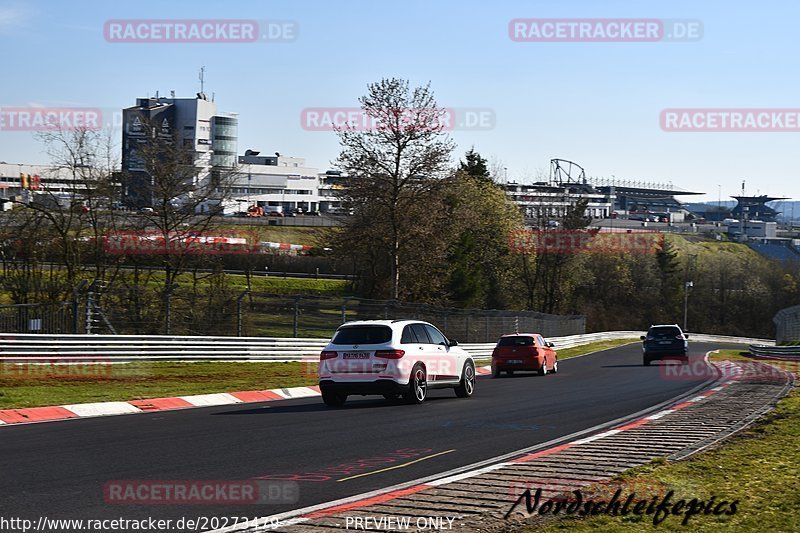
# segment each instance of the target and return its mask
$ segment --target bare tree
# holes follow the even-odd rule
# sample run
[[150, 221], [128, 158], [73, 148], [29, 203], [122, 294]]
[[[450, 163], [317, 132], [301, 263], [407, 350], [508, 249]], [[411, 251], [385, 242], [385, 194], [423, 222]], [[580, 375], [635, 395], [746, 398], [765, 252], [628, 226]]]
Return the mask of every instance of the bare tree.
[[491, 179], [496, 183], [505, 184], [508, 180], [508, 171], [506, 163], [501, 159], [496, 156], [490, 156], [488, 163], [488, 169]]
[[365, 129], [349, 125], [337, 130], [342, 150], [335, 163], [348, 175], [347, 186], [342, 190], [344, 204], [354, 212], [346, 221], [343, 231], [353, 237], [366, 229], [373, 240], [370, 244], [375, 254], [389, 256], [389, 297], [397, 299], [401, 291], [401, 270], [405, 246], [425, 220], [418, 218], [418, 208], [441, 183], [451, 170], [449, 166], [454, 144], [444, 131], [446, 110], [438, 107], [429, 85], [412, 89], [406, 80], [391, 78], [368, 85], [367, 94], [359, 99], [362, 108], [367, 117], [375, 124], [375, 128]]
[[[60, 238], [64, 265], [67, 271], [68, 280], [74, 284], [76, 275], [89, 259], [93, 267], [95, 277], [102, 279], [106, 273], [108, 259], [103, 250], [103, 238], [108, 229], [116, 226], [116, 212], [110, 208], [115, 199], [119, 198], [119, 184], [115, 182], [114, 174], [119, 165], [116, 145], [110, 131], [82, 129], [50, 130], [38, 134], [51, 161], [51, 170], [47, 179], [51, 184], [33, 195], [28, 207], [48, 219]], [[83, 255], [90, 251], [88, 258]]]

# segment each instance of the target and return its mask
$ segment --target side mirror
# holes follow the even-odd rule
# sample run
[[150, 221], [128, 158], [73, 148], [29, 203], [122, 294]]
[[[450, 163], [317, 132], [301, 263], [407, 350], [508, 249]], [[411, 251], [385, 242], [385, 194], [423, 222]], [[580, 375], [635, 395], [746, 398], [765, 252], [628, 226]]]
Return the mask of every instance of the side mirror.
[[547, 346], [552, 348], [553, 347], [555, 346], [553, 342], [547, 342]]
[[450, 339], [448, 341], [448, 345], [451, 346], [458, 346], [458, 342], [456, 340]]
[[640, 340], [644, 341], [646, 338], [646, 336], [642, 335], [641, 337], [640, 335]]
[[689, 339], [689, 335], [688, 334], [684, 334], [685, 339]]

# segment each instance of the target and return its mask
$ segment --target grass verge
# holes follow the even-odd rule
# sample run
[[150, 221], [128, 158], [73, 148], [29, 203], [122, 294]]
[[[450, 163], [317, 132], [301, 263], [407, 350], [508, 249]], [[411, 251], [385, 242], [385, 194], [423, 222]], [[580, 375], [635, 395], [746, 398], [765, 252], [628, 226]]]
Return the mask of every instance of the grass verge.
[[24, 365], [0, 364], [0, 405], [1, 409], [107, 401], [119, 401], [170, 396], [267, 389], [316, 384], [316, 363], [295, 362], [279, 363], [241, 362], [202, 362], [192, 363], [170, 362], [138, 362], [129, 364]]
[[[701, 513], [689, 518], [686, 525], [682, 525], [685, 516], [667, 516], [660, 525], [660, 529], [709, 532], [724, 531], [800, 531], [800, 525], [800, 492], [797, 488], [797, 480], [800, 473], [800, 392], [793, 391], [763, 420], [714, 449], [680, 462], [670, 463], [662, 459], [628, 471], [611, 483], [598, 495], [593, 495], [594, 501], [610, 498], [617, 487], [623, 487], [623, 494], [631, 494], [624, 487], [657, 487], [661, 498], [670, 490], [674, 491], [673, 503], [683, 500], [689, 502], [694, 498], [707, 503], [714, 497], [716, 503], [737, 501], [736, 513], [719, 515]], [[568, 518], [539, 527], [535, 531], [652, 531], [654, 527], [653, 514], [640, 516], [629, 515], [624, 517], [603, 515], [586, 518]], [[712, 357], [720, 359], [748, 359], [737, 350], [726, 350]], [[532, 531], [532, 525], [527, 524], [516, 531]], [[723, 510], [732, 510], [728, 504]]]
[[638, 339], [628, 338], [626, 339], [618, 339], [614, 340], [600, 341], [557, 351], [559, 360], [567, 359], [594, 352], [608, 349], [640, 341]]

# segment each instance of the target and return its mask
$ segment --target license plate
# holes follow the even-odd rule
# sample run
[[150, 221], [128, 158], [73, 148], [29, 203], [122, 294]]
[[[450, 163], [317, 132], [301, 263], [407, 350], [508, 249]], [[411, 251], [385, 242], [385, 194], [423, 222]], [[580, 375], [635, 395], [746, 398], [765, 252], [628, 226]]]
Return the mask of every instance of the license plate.
[[672, 341], [668, 340], [663, 340], [658, 342], [660, 343], [658, 344], [665, 345], [672, 344]]
[[356, 360], [360, 360], [369, 359], [370, 355], [370, 352], [342, 352], [342, 359]]
[[514, 360], [507, 360], [506, 362], [510, 364], [522, 364], [522, 360], [512, 359]]

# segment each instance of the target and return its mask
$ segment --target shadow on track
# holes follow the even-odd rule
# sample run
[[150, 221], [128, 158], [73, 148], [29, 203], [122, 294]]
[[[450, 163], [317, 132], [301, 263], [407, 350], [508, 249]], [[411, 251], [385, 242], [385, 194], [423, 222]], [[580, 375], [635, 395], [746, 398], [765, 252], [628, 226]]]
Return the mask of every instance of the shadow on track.
[[210, 416], [262, 415], [270, 414], [293, 413], [332, 412], [347, 410], [355, 410], [396, 407], [423, 408], [425, 404], [434, 403], [446, 400], [459, 401], [464, 400], [449, 396], [443, 396], [439, 397], [429, 396], [422, 405], [413, 405], [407, 404], [402, 400], [388, 400], [381, 398], [348, 399], [344, 406], [335, 408], [325, 406], [319, 398], [318, 403], [280, 406], [264, 405], [260, 407], [213, 413]]

